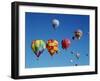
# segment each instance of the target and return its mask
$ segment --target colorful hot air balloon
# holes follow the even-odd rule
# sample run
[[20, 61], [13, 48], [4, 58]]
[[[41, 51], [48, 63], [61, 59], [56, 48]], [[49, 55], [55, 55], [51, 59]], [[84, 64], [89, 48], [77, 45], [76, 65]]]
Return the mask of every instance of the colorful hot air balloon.
[[83, 32], [79, 29], [74, 32], [73, 41], [76, 37], [76, 39], [80, 39], [82, 36]]
[[61, 43], [62, 44], [62, 48], [65, 49], [69, 48], [69, 47], [71, 43], [72, 42], [68, 39], [63, 39]]
[[52, 25], [54, 29], [58, 28], [59, 24], [59, 20], [57, 19], [53, 19], [52, 21]]
[[46, 45], [44, 41], [42, 40], [34, 40], [33, 39], [32, 44], [31, 46], [33, 51], [38, 58], [43, 52], [46, 47]]
[[53, 40], [51, 39], [47, 41], [46, 47], [51, 56], [52, 56], [56, 53], [58, 52], [58, 41], [57, 40]]

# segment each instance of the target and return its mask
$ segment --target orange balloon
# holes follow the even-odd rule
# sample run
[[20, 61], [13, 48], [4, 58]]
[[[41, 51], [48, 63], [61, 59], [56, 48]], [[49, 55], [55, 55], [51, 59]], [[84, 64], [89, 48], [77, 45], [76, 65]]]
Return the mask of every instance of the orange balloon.
[[58, 52], [58, 41], [57, 40], [53, 40], [51, 39], [47, 41], [46, 46], [47, 49], [51, 56], [52, 56], [56, 53]]

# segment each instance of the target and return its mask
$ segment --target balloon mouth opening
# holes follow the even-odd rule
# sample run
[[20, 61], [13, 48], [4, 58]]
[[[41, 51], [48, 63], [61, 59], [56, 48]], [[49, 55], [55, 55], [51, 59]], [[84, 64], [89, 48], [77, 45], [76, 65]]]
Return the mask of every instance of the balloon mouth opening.
[[38, 52], [34, 52], [37, 57], [38, 57], [43, 53], [44, 49], [43, 50]]

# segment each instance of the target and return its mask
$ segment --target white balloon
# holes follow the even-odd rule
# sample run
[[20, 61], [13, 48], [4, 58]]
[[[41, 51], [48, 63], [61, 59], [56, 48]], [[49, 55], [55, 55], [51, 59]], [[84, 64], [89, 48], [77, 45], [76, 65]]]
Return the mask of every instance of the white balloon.
[[71, 64], [73, 61], [71, 58], [70, 60]]
[[80, 57], [80, 53], [76, 53], [76, 57], [79, 58]]
[[53, 27], [55, 28], [59, 26], [59, 20], [55, 19], [53, 19], [52, 22]]

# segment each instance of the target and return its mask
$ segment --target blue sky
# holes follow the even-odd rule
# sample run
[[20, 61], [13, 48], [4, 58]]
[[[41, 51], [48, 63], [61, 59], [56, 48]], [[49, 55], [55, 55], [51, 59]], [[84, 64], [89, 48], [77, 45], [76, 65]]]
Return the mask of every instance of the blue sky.
[[[89, 34], [87, 34], [89, 31], [89, 16], [87, 15], [82, 15], [64, 14], [56, 14], [42, 13], [38, 13], [26, 12], [25, 15], [25, 68], [49, 67], [55, 67], [70, 66], [74, 66], [75, 64], [82, 65], [87, 65], [89, 64]], [[38, 39], [44, 40], [46, 41], [50, 39], [54, 39], [58, 41], [59, 43], [59, 48], [60, 52], [59, 54], [55, 54], [52, 58], [48, 52], [47, 49], [41, 54], [38, 60], [37, 60], [36, 56], [32, 50], [31, 48], [31, 44], [33, 40], [40, 40]], [[63, 50], [61, 46], [61, 41], [66, 38], [67, 38], [71, 40], [71, 44], [69, 48], [67, 50]], [[79, 40], [72, 40], [73, 34], [74, 36], [74, 31], [78, 29], [81, 29], [83, 33], [83, 35], [81, 39]], [[59, 27], [55, 30], [52, 25], [52, 20], [54, 19], [58, 19], [60, 24], [59, 23]], [[76, 55], [71, 54], [71, 51], [76, 51], [80, 53], [80, 58], [78, 59], [74, 56]], [[74, 62], [70, 62], [71, 58], [73, 61]], [[88, 56], [85, 55], [87, 55], [88, 53]]]

